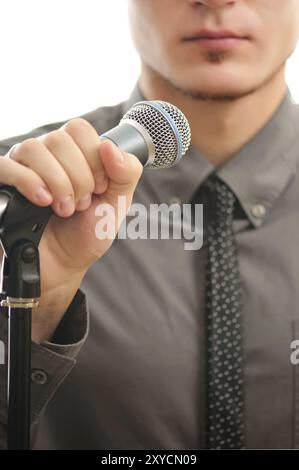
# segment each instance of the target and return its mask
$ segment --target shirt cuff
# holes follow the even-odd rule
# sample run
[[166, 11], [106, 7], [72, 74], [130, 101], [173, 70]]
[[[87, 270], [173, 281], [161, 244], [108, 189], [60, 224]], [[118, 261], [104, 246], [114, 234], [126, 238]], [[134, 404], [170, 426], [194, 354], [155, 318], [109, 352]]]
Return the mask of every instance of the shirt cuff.
[[57, 389], [72, 369], [76, 363], [76, 358], [88, 335], [89, 329], [89, 315], [86, 298], [85, 294], [79, 289], [55, 332], [51, 341], [45, 341], [40, 345], [32, 342], [31, 373], [31, 382], [32, 422], [36, 421], [41, 411], [47, 404]]
[[[76, 363], [76, 357], [84, 343], [88, 335], [89, 329], [89, 313], [85, 294], [79, 289], [56, 330], [51, 341], [40, 345], [32, 342], [31, 369], [31, 415], [32, 423], [37, 422], [39, 415]], [[7, 406], [6, 399], [7, 377], [5, 365], [0, 365], [0, 449], [5, 448], [6, 434]], [[0, 317], [0, 339], [7, 344], [7, 308], [1, 308]], [[6, 355], [6, 365], [7, 363], [7, 353]]]
[[52, 341], [43, 341], [42, 346], [55, 353], [72, 358], [76, 357], [87, 338], [89, 331], [89, 318], [86, 297], [84, 293], [79, 288], [71, 303], [55, 331], [51, 340]]

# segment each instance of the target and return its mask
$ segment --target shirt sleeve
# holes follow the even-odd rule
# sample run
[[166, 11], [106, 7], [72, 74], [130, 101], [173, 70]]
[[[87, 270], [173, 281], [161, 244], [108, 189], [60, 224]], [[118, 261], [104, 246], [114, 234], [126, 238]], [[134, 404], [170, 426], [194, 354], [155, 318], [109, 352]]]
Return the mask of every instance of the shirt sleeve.
[[[59, 386], [70, 372], [76, 363], [76, 358], [88, 335], [89, 327], [89, 313], [85, 294], [79, 289], [50, 341], [45, 342], [40, 345], [32, 342], [31, 371], [31, 412], [32, 424], [37, 422], [40, 413], [47, 404]], [[7, 350], [6, 353], [5, 364], [0, 364], [0, 449], [6, 449], [7, 398], [6, 400], [7, 378]], [[0, 315], [0, 340], [2, 344], [7, 345], [7, 308], [1, 308]]]

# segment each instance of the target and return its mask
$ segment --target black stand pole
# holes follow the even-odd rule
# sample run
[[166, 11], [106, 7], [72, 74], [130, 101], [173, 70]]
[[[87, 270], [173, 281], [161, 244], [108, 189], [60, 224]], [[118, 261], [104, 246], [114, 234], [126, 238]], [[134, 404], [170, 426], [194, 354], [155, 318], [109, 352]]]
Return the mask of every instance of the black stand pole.
[[8, 382], [8, 438], [7, 443], [8, 449], [30, 449], [30, 383], [31, 357], [31, 342], [23, 339], [31, 337], [31, 309], [16, 309], [10, 308], [9, 317], [9, 368], [10, 370]]
[[9, 318], [8, 339], [8, 450], [25, 450], [30, 448], [30, 424], [31, 420], [30, 403], [31, 348], [31, 319], [32, 309], [38, 306], [37, 300], [40, 296], [40, 271], [38, 245], [47, 222], [52, 212], [50, 208], [42, 208], [34, 205], [17, 192], [14, 187], [1, 187], [0, 202], [0, 240], [5, 255], [2, 262], [2, 281], [1, 292], [6, 294], [6, 300], [1, 301], [1, 307], [8, 307]]
[[30, 384], [31, 362], [31, 309], [39, 305], [35, 297], [39, 296], [40, 285], [39, 264], [39, 256], [37, 248], [30, 242], [26, 242], [15, 244], [11, 251], [10, 260], [4, 259], [4, 273], [10, 272], [4, 278], [7, 285], [7, 297], [0, 305], [9, 308], [8, 350], [8, 449], [19, 450], [25, 450], [30, 448]]

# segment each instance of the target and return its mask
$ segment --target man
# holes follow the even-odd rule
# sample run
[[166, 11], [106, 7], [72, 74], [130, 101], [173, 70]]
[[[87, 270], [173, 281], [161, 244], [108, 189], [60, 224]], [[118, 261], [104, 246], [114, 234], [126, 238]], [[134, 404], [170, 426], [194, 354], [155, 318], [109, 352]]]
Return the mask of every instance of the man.
[[[27, 198], [40, 205], [52, 204], [55, 214], [48, 225], [40, 245], [43, 295], [40, 308], [34, 313], [32, 367], [33, 448], [163, 449], [214, 448], [295, 448], [299, 446], [298, 369], [290, 363], [291, 342], [299, 336], [298, 290], [299, 260], [297, 247], [298, 213], [299, 109], [292, 101], [285, 82], [285, 63], [297, 44], [299, 11], [298, 1], [262, 0], [129, 0], [130, 18], [134, 40], [141, 58], [142, 69], [138, 86], [127, 103], [114, 107], [97, 109], [77, 120], [49, 125], [1, 143], [0, 182], [15, 185]], [[117, 240], [102, 259], [110, 244], [94, 239], [94, 209], [99, 202], [110, 201], [113, 205], [118, 195], [125, 194], [129, 205], [142, 169], [133, 155], [122, 154], [110, 145], [97, 143], [97, 135], [116, 125], [125, 111], [139, 99], [161, 99], [177, 105], [187, 116], [192, 129], [192, 149], [179, 166], [153, 173], [144, 172], [134, 195], [135, 200], [144, 204], [178, 201], [182, 203], [203, 202], [206, 208], [208, 227], [203, 248], [194, 252], [184, 250], [182, 240]], [[4, 370], [2, 366], [1, 418], [3, 447], [5, 432]], [[87, 317], [84, 291], [90, 308], [90, 332], [87, 340]]]

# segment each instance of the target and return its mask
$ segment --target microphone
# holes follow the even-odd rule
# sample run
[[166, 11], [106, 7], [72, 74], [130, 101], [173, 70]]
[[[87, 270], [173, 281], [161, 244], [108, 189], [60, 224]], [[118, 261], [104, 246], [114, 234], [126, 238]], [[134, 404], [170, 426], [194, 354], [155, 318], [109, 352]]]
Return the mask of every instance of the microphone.
[[169, 103], [162, 101], [142, 101], [135, 104], [122, 118], [119, 125], [102, 135], [101, 139], [110, 139], [118, 146], [127, 152], [135, 154], [144, 167], [152, 168], [167, 168], [176, 164], [184, 155], [189, 147], [191, 139], [191, 134], [189, 124], [184, 114], [175, 106]]
[[[123, 117], [118, 125], [100, 136], [100, 139], [108, 139], [125, 151], [133, 154], [137, 157], [144, 167], [152, 169], [168, 168], [178, 163], [188, 150], [191, 140], [191, 133], [189, 124], [184, 114], [175, 105], [162, 101], [140, 101], [133, 105]], [[53, 212], [50, 206], [44, 207], [37, 206], [27, 199], [12, 186], [4, 185], [0, 187], [0, 238], [3, 250], [7, 255], [14, 243], [25, 233], [29, 230], [37, 243], [39, 242], [46, 223]]]

